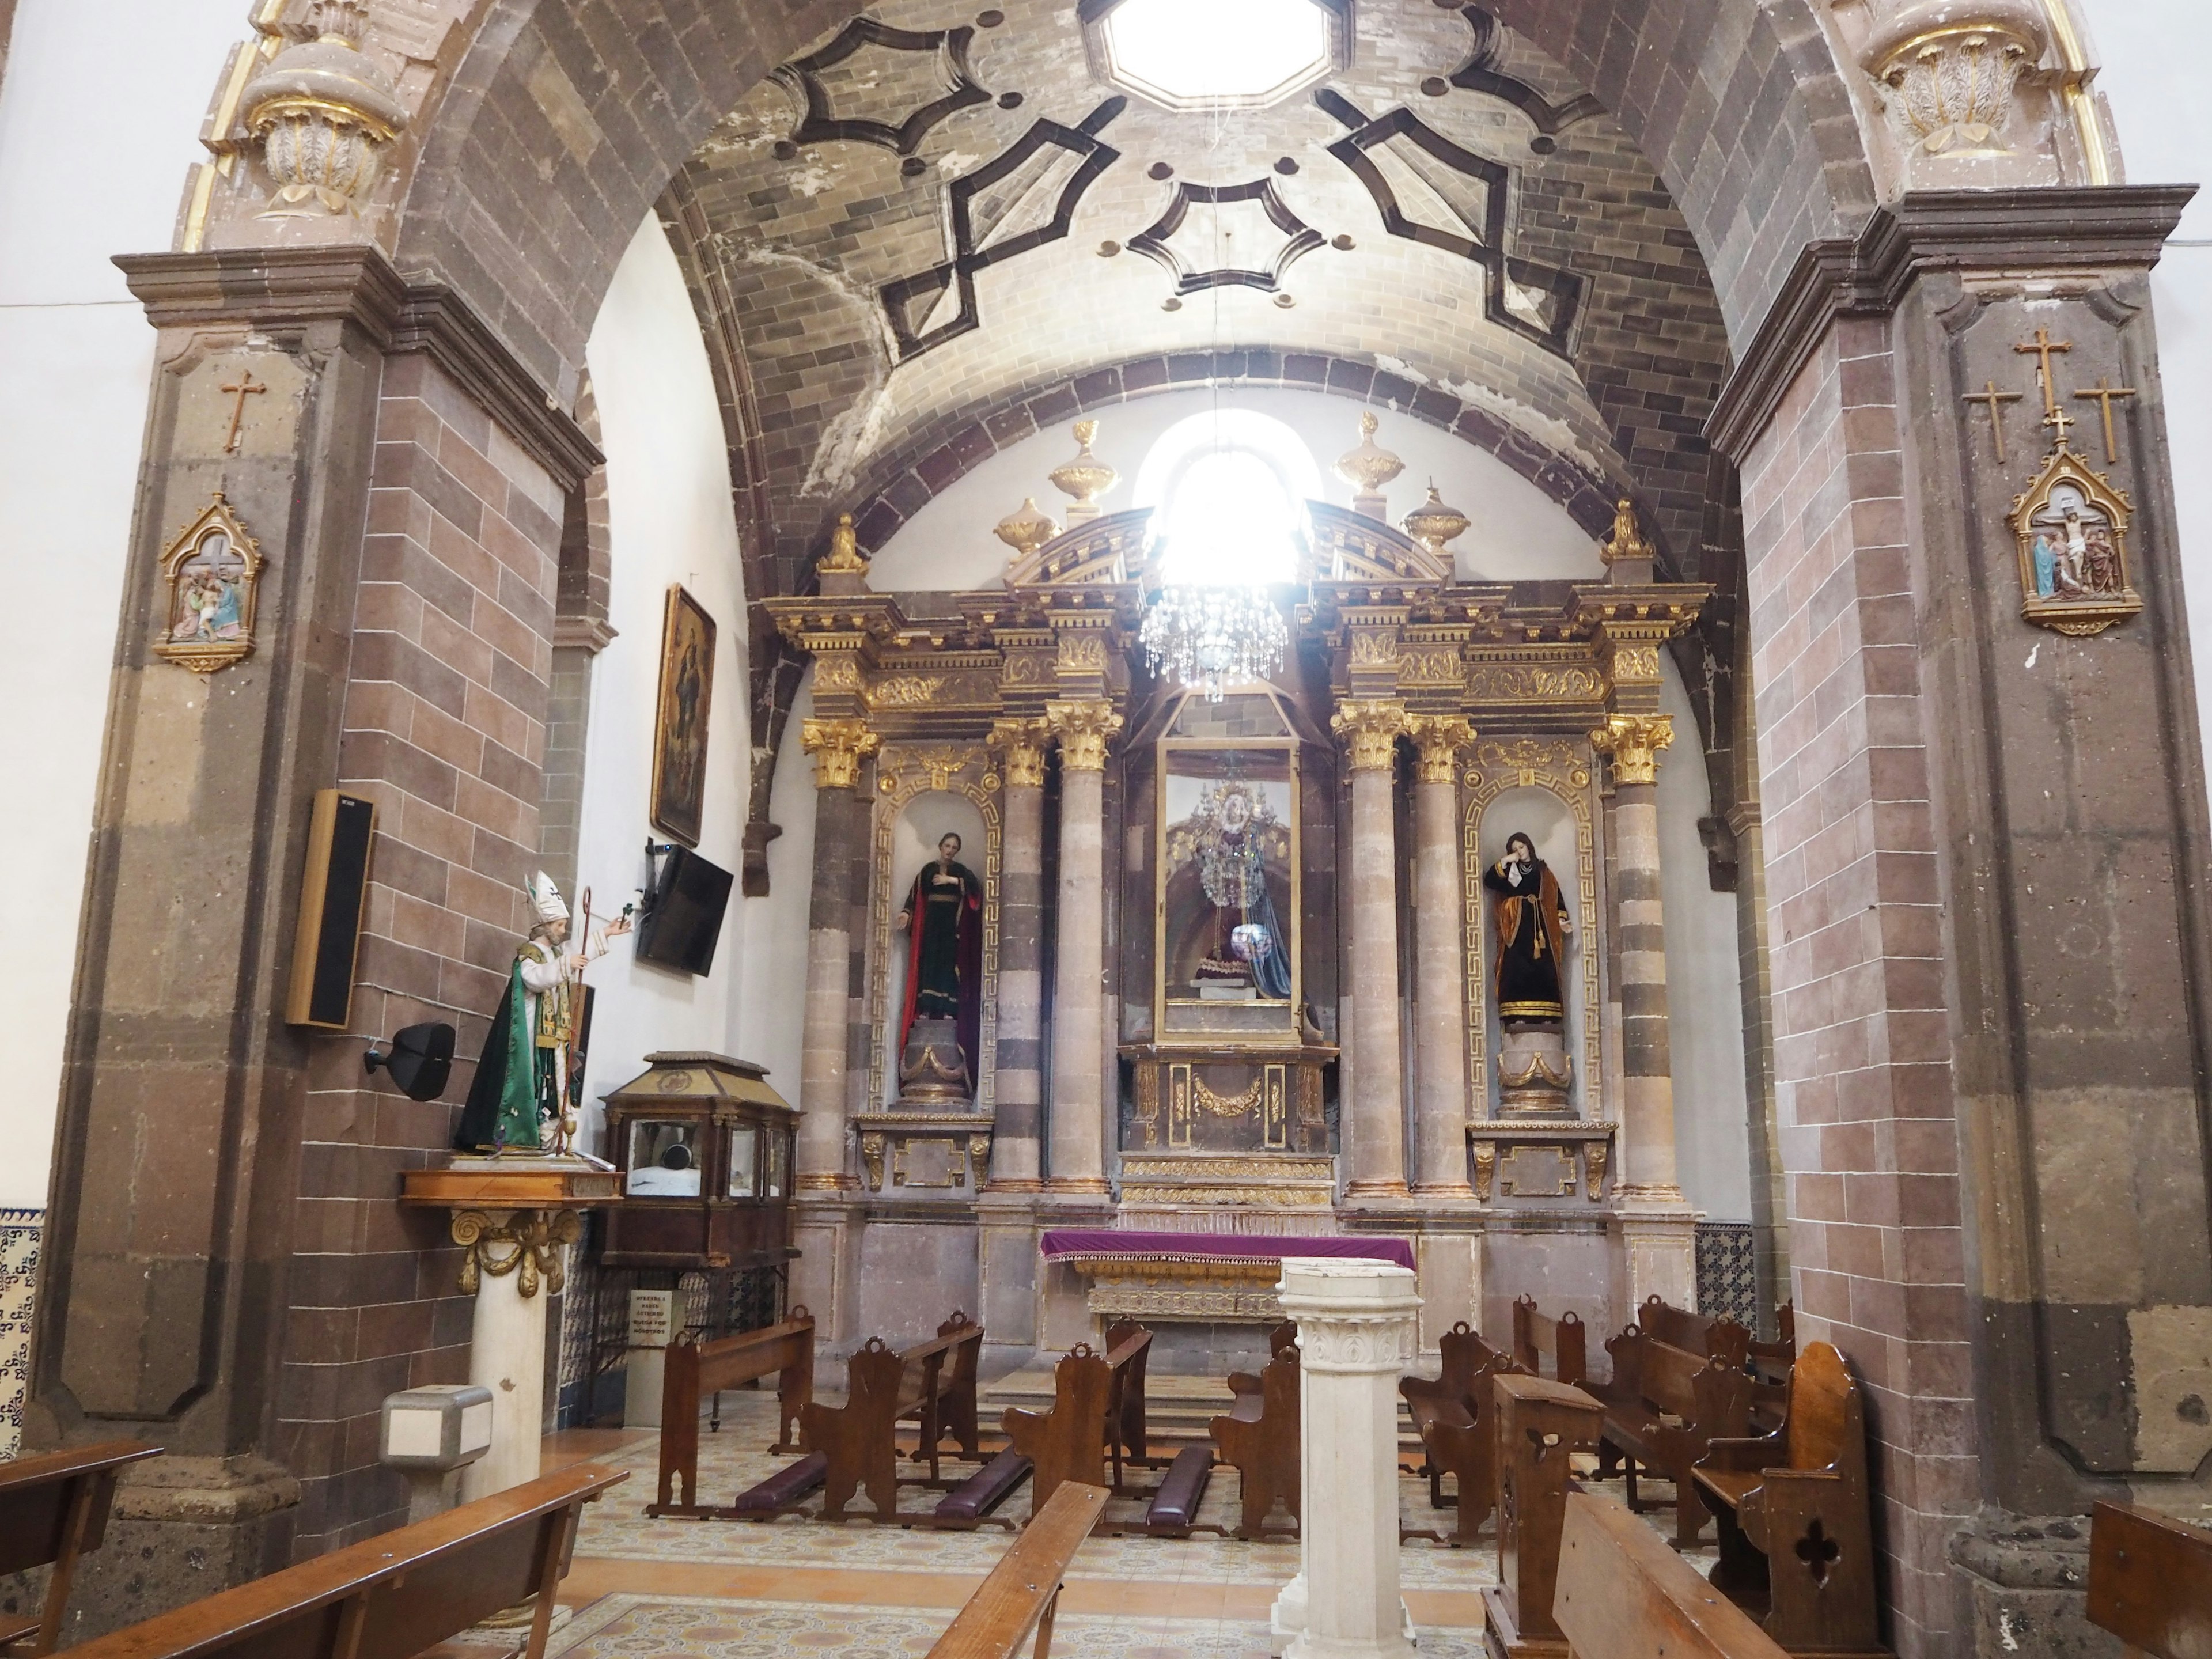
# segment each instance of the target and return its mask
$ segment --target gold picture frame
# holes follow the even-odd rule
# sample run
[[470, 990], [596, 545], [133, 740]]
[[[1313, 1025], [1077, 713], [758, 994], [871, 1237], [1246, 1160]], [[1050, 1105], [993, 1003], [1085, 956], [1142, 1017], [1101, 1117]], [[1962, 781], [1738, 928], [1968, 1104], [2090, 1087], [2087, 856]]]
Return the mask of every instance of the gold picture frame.
[[649, 817], [653, 826], [690, 848], [701, 840], [717, 626], [704, 607], [678, 583], [667, 589], [656, 714]]
[[155, 655], [200, 674], [210, 674], [237, 662], [252, 653], [259, 577], [264, 563], [256, 540], [230, 507], [222, 492], [216, 491], [210, 503], [165, 550], [160, 565], [165, 599], [158, 635], [151, 647]]
[[2144, 601], [2133, 587], [2126, 535], [2133, 508], [2128, 496], [2093, 470], [2062, 441], [2054, 447], [2028, 488], [2013, 503], [2008, 520], [2016, 538], [2025, 620], [2074, 637], [2091, 637], [2141, 611]]

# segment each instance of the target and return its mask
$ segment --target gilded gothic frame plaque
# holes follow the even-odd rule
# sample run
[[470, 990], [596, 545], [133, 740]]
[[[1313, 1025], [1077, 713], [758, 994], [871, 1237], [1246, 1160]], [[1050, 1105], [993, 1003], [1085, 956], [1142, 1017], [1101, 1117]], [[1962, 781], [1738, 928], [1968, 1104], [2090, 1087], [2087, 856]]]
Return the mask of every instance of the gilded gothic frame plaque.
[[2016, 538], [2024, 619], [2074, 637], [2093, 636], [2141, 611], [2144, 601], [2132, 586], [2126, 536], [2133, 509], [2127, 495], [2088, 466], [2062, 439], [2049, 453], [2035, 478], [2011, 506], [2007, 520]]
[[201, 674], [210, 674], [245, 659], [253, 649], [258, 583], [264, 563], [256, 541], [218, 489], [209, 504], [164, 550], [160, 563], [165, 599], [161, 631], [152, 647], [155, 656]]

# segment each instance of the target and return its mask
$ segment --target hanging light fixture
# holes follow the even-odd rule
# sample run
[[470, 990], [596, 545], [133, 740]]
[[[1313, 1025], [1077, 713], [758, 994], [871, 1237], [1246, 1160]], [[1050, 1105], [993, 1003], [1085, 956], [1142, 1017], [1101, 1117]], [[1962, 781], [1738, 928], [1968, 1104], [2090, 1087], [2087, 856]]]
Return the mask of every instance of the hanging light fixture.
[[1264, 586], [1250, 584], [1219, 586], [1181, 583], [1159, 589], [1151, 599], [1139, 634], [1154, 673], [1167, 672], [1185, 686], [1203, 690], [1209, 702], [1221, 702], [1227, 684], [1266, 678], [1280, 670], [1288, 646], [1288, 631], [1281, 612]]

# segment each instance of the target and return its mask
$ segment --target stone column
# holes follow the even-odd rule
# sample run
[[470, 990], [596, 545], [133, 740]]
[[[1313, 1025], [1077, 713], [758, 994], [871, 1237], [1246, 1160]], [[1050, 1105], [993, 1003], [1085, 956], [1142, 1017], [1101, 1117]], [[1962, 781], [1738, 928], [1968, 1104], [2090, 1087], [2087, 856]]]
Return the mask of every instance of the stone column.
[[1062, 766], [1051, 1103], [1051, 1164], [1048, 1191], [1069, 1195], [1102, 1195], [1109, 1190], [1104, 1177], [1105, 1103], [1101, 1057], [1103, 1041], [1103, 774], [1109, 742], [1123, 723], [1108, 699], [1057, 700], [1047, 704], [1047, 720], [1060, 746]]
[[1415, 798], [1415, 877], [1416, 957], [1419, 989], [1416, 1192], [1432, 1197], [1472, 1198], [1467, 1171], [1466, 961], [1456, 757], [1475, 735], [1467, 720], [1457, 716], [1416, 716], [1410, 726], [1419, 756]]
[[880, 743], [862, 720], [846, 719], [808, 719], [802, 729], [803, 747], [814, 757], [817, 793], [813, 885], [811, 902], [799, 1102], [801, 1112], [794, 1151], [794, 1238], [801, 1252], [791, 1275], [790, 1298], [811, 1309], [833, 1349], [848, 1340], [857, 1299], [850, 1291], [858, 1238], [845, 1195], [857, 1188], [848, 1153], [848, 1066], [854, 846], [866, 809], [854, 793], [865, 760]]
[[1040, 1184], [1041, 1150], [1042, 952], [1042, 896], [1044, 751], [1048, 734], [1043, 720], [1000, 720], [990, 732], [990, 745], [997, 752], [1004, 790], [994, 1148], [990, 1186], [1009, 1191], [1036, 1190]]
[[1591, 736], [1594, 745], [1611, 761], [1615, 793], [1613, 826], [1615, 926], [1622, 1020], [1621, 1154], [1616, 1195], [1620, 1206], [1626, 1306], [1633, 1308], [1655, 1293], [1678, 1307], [1695, 1306], [1693, 1217], [1683, 1200], [1677, 1180], [1656, 791], [1657, 755], [1673, 742], [1671, 717], [1662, 714], [1615, 714]]
[[450, 1224], [453, 1240], [463, 1249], [459, 1288], [474, 1297], [469, 1381], [491, 1391], [494, 1414], [491, 1447], [483, 1457], [465, 1468], [460, 1482], [461, 1502], [493, 1495], [538, 1477], [544, 1425], [542, 1413], [548, 1304], [564, 1285], [566, 1248], [580, 1236], [580, 1218], [574, 1211], [456, 1211]]
[[1413, 1655], [1412, 1625], [1400, 1593], [1397, 1425], [1398, 1378], [1415, 1358], [1419, 1298], [1412, 1271], [1376, 1261], [1286, 1258], [1276, 1291], [1285, 1313], [1298, 1325], [1302, 1380], [1300, 1572], [1273, 1603], [1270, 1650], [1290, 1659], [1378, 1659]]
[[1346, 701], [1336, 711], [1331, 725], [1344, 738], [1352, 774], [1352, 845], [1347, 862], [1353, 1009], [1354, 1091], [1347, 1122], [1350, 1170], [1346, 1196], [1354, 1200], [1407, 1197], [1404, 1157], [1393, 784], [1395, 738], [1407, 728], [1403, 704], [1379, 699]]

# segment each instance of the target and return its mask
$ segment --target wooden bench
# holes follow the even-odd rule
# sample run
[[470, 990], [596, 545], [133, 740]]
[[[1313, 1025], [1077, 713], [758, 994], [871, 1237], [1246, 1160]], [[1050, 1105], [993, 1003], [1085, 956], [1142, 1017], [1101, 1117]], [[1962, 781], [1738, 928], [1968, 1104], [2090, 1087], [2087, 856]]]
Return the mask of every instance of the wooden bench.
[[1756, 1376], [1770, 1380], [1785, 1381], [1790, 1369], [1796, 1360], [1796, 1350], [1793, 1303], [1784, 1302], [1777, 1308], [1777, 1340], [1771, 1342], [1753, 1340], [1750, 1346], [1752, 1369]]
[[1576, 1486], [1567, 1494], [1553, 1614], [1571, 1653], [1598, 1659], [1784, 1659], [1783, 1652], [1743, 1611], [1712, 1589], [1701, 1574], [1621, 1505]]
[[1086, 1344], [1078, 1343], [1054, 1366], [1054, 1406], [1041, 1414], [1010, 1407], [1003, 1413], [1002, 1426], [1014, 1450], [1034, 1463], [1036, 1482], [1032, 1499], [1032, 1514], [1041, 1512], [1061, 1484], [1071, 1481], [1091, 1486], [1104, 1486], [1108, 1408], [1113, 1389], [1113, 1367]]
[[1533, 1297], [1525, 1295], [1516, 1299], [1513, 1310], [1513, 1356], [1528, 1374], [1545, 1376], [1571, 1387], [1581, 1387], [1587, 1379], [1586, 1327], [1571, 1310], [1555, 1320], [1541, 1316]]
[[[1600, 1403], [1582, 1389], [1534, 1376], [1505, 1372], [1492, 1378], [1498, 1474], [1498, 1585], [1482, 1590], [1488, 1651], [1508, 1659], [1566, 1659], [1565, 1643], [1552, 1617], [1571, 1456], [1596, 1448], [1604, 1417]], [[1592, 1654], [1589, 1659], [1612, 1659], [1611, 1654]]]
[[0, 1577], [52, 1565], [41, 1613], [31, 1619], [0, 1613], [0, 1650], [33, 1638], [30, 1647], [15, 1650], [40, 1656], [51, 1653], [58, 1637], [80, 1556], [101, 1547], [118, 1471], [128, 1464], [161, 1455], [161, 1447], [120, 1439], [0, 1462]]
[[[823, 1519], [843, 1520], [856, 1492], [866, 1492], [877, 1520], [912, 1520], [898, 1514], [896, 1423], [912, 1418], [921, 1425], [915, 1457], [929, 1459], [928, 1485], [940, 1485], [940, 1442], [946, 1432], [957, 1434], [968, 1455], [980, 1457], [975, 1419], [975, 1362], [984, 1332], [957, 1311], [934, 1338], [899, 1352], [872, 1337], [848, 1361], [848, 1402], [841, 1408], [810, 1401], [799, 1411], [803, 1444], [825, 1459], [820, 1468], [824, 1494]], [[732, 1518], [764, 1519], [784, 1510], [749, 1504], [750, 1492], [733, 1505]], [[796, 1478], [786, 1469], [762, 1486]]]
[[2212, 1532], [2134, 1505], [2100, 1502], [2093, 1511], [2087, 1613], [2092, 1622], [2121, 1639], [2129, 1656], [2148, 1655], [2153, 1659], [2201, 1659], [2212, 1631]]
[[1694, 1353], [1650, 1336], [1633, 1326], [1606, 1345], [1613, 1358], [1613, 1379], [1603, 1389], [1592, 1389], [1605, 1407], [1605, 1434], [1601, 1453], [1601, 1474], [1609, 1471], [1616, 1461], [1625, 1462], [1626, 1501], [1632, 1511], [1640, 1509], [1637, 1484], [1638, 1464], [1674, 1484], [1675, 1547], [1694, 1547], [1706, 1516], [1692, 1468], [1716, 1437], [1743, 1437], [1750, 1432], [1751, 1378], [1740, 1366]]
[[628, 1478], [628, 1472], [587, 1464], [576, 1466], [211, 1596], [73, 1649], [86, 1659], [367, 1659], [418, 1654], [492, 1615], [535, 1598], [535, 1613], [521, 1651], [522, 1659], [542, 1659], [560, 1581], [566, 1575], [582, 1505]]
[[1012, 1545], [930, 1650], [930, 1659], [1010, 1659], [1034, 1632], [1033, 1659], [1048, 1659], [1059, 1594], [1073, 1556], [1099, 1521], [1108, 1494], [1098, 1486], [1064, 1481], [1039, 1509], [1027, 1530]]
[[1790, 1371], [1786, 1423], [1778, 1434], [1753, 1437], [1715, 1437], [1695, 1473], [1696, 1486], [1718, 1522], [1719, 1554], [1711, 1582], [1745, 1608], [1780, 1646], [1791, 1652], [1880, 1655], [1863, 1402], [1859, 1389], [1838, 1351], [1824, 1342], [1806, 1346]]
[[702, 1344], [682, 1337], [665, 1350], [657, 1498], [644, 1511], [648, 1516], [717, 1516], [725, 1512], [698, 1504], [696, 1492], [702, 1395], [712, 1395], [719, 1429], [720, 1392], [774, 1375], [777, 1377], [778, 1436], [771, 1451], [797, 1450], [795, 1436], [801, 1408], [811, 1401], [815, 1331], [812, 1316], [802, 1307], [793, 1309], [789, 1319], [764, 1328]]
[[1427, 1475], [1431, 1508], [1443, 1508], [1443, 1477], [1449, 1474], [1455, 1480], [1455, 1526], [1448, 1538], [1431, 1530], [1401, 1529], [1401, 1539], [1423, 1538], [1458, 1547], [1473, 1544], [1495, 1504], [1494, 1435], [1491, 1432], [1492, 1398], [1488, 1378], [1498, 1372], [1520, 1369], [1513, 1356], [1492, 1348], [1463, 1321], [1439, 1336], [1442, 1370], [1438, 1378], [1406, 1377], [1399, 1389], [1425, 1452], [1423, 1472]]
[[1731, 1317], [1707, 1316], [1676, 1308], [1653, 1295], [1639, 1309], [1635, 1323], [1645, 1334], [1683, 1350], [1748, 1370], [1753, 1341], [1749, 1329]]
[[1124, 1492], [1124, 1463], [1142, 1468], [1154, 1465], [1148, 1451], [1146, 1370], [1152, 1332], [1137, 1322], [1123, 1320], [1109, 1326], [1105, 1333], [1106, 1358], [1112, 1375], [1107, 1412], [1108, 1443], [1111, 1459], [1111, 1486], [1116, 1494]]
[[[1300, 1513], [1300, 1415], [1302, 1378], [1296, 1352], [1279, 1352], [1260, 1376], [1258, 1392], [1240, 1394], [1230, 1413], [1212, 1418], [1208, 1429], [1222, 1461], [1238, 1470], [1241, 1484], [1241, 1516], [1233, 1535], [1244, 1540], [1295, 1531]], [[1279, 1502], [1291, 1518], [1289, 1527], [1271, 1524], [1271, 1516]]]

